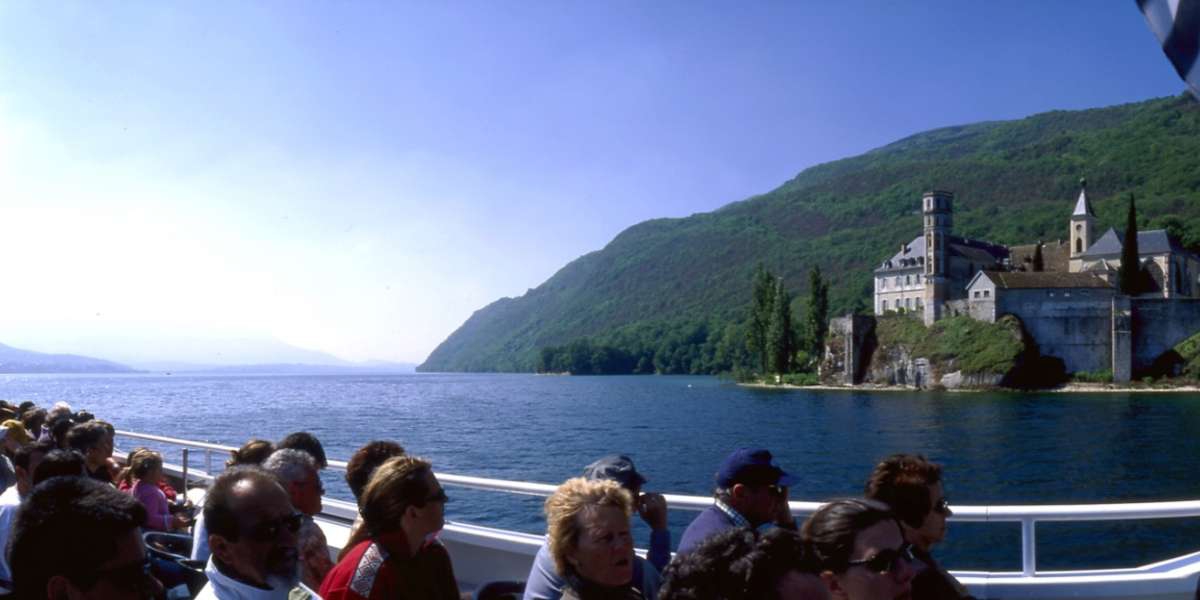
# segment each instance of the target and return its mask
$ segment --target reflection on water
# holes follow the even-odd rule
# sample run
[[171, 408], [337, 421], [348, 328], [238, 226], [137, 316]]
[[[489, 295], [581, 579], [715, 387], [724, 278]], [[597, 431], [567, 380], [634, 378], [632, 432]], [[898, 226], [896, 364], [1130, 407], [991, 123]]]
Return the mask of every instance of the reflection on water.
[[[793, 499], [820, 500], [857, 494], [876, 460], [893, 452], [920, 452], [945, 465], [947, 495], [953, 504], [1083, 503], [1200, 498], [1195, 478], [1200, 461], [1200, 394], [1054, 394], [784, 391], [745, 389], [711, 377], [544, 377], [524, 375], [292, 376], [137, 376], [10, 376], [0, 384], [8, 401], [32, 400], [44, 405], [61, 399], [111, 420], [121, 428], [237, 445], [253, 436], [275, 439], [292, 430], [307, 429], [321, 437], [330, 456], [344, 458], [365, 441], [387, 437], [432, 460], [440, 471], [553, 483], [577, 474], [586, 463], [608, 452], [630, 453], [650, 481], [648, 489], [707, 495], [718, 463], [730, 450], [743, 445], [766, 446], [804, 482], [792, 493]], [[1135, 564], [1197, 549], [1197, 519], [1155, 522], [1038, 525], [1040, 569]], [[1020, 538], [1017, 524], [954, 524], [941, 554], [951, 568], [1019, 568]], [[534, 532], [543, 529], [540, 499], [451, 489], [450, 518]], [[324, 476], [331, 495], [350, 498], [335, 472]], [[692, 515], [674, 510], [670, 521], [677, 537]], [[647, 534], [639, 523], [638, 538], [643, 544]]]

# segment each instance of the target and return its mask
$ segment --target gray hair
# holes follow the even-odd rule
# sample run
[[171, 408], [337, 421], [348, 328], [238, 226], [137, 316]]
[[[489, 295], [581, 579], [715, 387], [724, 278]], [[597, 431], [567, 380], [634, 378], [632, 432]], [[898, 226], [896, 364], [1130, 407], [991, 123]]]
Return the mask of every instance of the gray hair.
[[280, 449], [272, 453], [262, 464], [262, 468], [274, 475], [285, 487], [289, 484], [301, 481], [317, 470], [316, 460], [306, 452], [294, 449]]

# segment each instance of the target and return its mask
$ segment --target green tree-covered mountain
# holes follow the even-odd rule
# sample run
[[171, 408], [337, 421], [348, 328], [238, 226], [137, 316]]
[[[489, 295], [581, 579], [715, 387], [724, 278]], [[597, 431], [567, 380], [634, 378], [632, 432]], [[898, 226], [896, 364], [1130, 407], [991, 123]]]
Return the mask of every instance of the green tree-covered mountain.
[[419, 371], [531, 371], [537, 366], [541, 349], [591, 339], [629, 349], [657, 343], [655, 372], [713, 370], [717, 360], [741, 334], [732, 326], [743, 318], [751, 297], [751, 275], [759, 262], [785, 279], [798, 310], [806, 295], [808, 269], [818, 264], [830, 280], [830, 314], [871, 306], [871, 269], [920, 233], [920, 194], [934, 188], [955, 191], [955, 234], [1007, 244], [1065, 239], [1081, 176], [1088, 179], [1088, 192], [1103, 228], [1123, 226], [1127, 193], [1137, 193], [1140, 227], [1167, 227], [1191, 247], [1200, 246], [1200, 104], [1184, 95], [1099, 109], [1049, 112], [1014, 121], [978, 123], [923, 132], [861, 155], [812, 167], [770, 192], [687, 218], [650, 220], [628, 228], [602, 249], [574, 260], [541, 285], [518, 298], [503, 298], [481, 309], [434, 350]]

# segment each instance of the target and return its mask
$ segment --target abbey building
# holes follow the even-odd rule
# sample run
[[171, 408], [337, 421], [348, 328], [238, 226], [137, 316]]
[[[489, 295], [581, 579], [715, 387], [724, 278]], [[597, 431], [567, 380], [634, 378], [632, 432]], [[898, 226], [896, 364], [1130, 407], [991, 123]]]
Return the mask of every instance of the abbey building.
[[[1111, 228], [1099, 235], [1096, 229], [1096, 215], [1087, 196], [1086, 184], [1081, 181], [1081, 189], [1067, 224], [1069, 234], [1066, 241], [1009, 246], [955, 236], [952, 232], [953, 193], [944, 191], [929, 191], [922, 197], [923, 233], [906, 244], [874, 270], [874, 314], [881, 315], [890, 312], [919, 312], [927, 324], [954, 314], [969, 314], [985, 320], [995, 320], [996, 293], [1004, 294], [1007, 289], [1069, 289], [1108, 290], [1116, 289], [1124, 236]], [[1184, 249], [1163, 230], [1138, 231], [1137, 242], [1142, 269], [1147, 279], [1142, 297], [1200, 297], [1200, 259]], [[1034, 265], [1040, 244], [1040, 265]]]

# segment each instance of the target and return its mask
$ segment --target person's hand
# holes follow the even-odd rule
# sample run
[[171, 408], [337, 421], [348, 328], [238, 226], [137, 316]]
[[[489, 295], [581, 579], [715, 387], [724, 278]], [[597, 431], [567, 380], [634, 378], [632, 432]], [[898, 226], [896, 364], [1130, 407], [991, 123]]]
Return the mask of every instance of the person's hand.
[[181, 514], [177, 514], [172, 516], [172, 523], [173, 529], [179, 530], [183, 530], [187, 528], [190, 524], [190, 519], [188, 519], [186, 515]]
[[788, 488], [782, 487], [782, 494], [776, 496], [776, 510], [775, 517], [773, 521], [776, 525], [782, 528], [792, 529], [796, 529], [797, 525], [794, 517], [791, 512], [788, 500]]
[[650, 526], [652, 530], [660, 530], [667, 529], [667, 519], [668, 513], [666, 500], [662, 494], [654, 493], [646, 493], [640, 495], [637, 501], [637, 508], [639, 516]]

